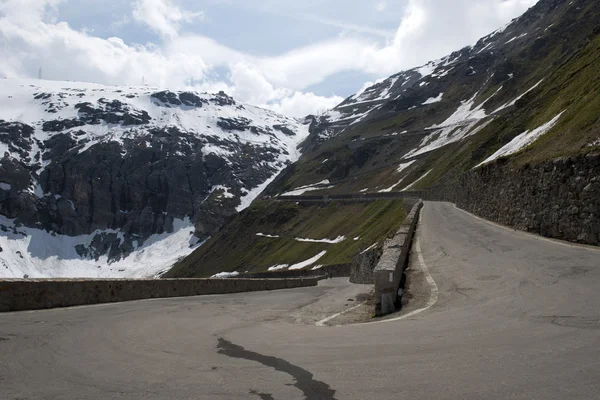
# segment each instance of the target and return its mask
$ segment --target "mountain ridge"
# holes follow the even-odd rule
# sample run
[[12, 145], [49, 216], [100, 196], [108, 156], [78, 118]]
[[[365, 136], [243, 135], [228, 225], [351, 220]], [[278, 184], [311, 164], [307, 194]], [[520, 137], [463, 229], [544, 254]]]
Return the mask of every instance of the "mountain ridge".
[[[16, 276], [150, 276], [164, 270], [216, 231], [229, 216], [248, 206], [270, 180], [283, 168], [298, 158], [297, 144], [308, 134], [306, 127], [296, 120], [262, 108], [240, 103], [223, 93], [211, 94], [188, 91], [172, 91], [149, 87], [108, 86], [91, 83], [5, 79], [0, 82], [3, 94], [0, 98], [0, 209], [2, 216], [0, 238], [0, 275]], [[164, 248], [155, 260], [147, 255], [168, 241], [175, 251]], [[35, 252], [36, 246], [49, 247], [49, 251]], [[169, 238], [173, 234], [181, 239], [171, 244]], [[147, 265], [136, 267], [134, 257]]]
[[[584, 152], [598, 141], [598, 100], [592, 93], [598, 93], [598, 72], [593, 68], [600, 29], [597, 22], [600, 17], [599, 5], [594, 1], [541, 0], [520, 17], [469, 46], [419, 67], [397, 73], [346, 99], [332, 110], [319, 116], [308, 116], [311, 134], [303, 146], [303, 157], [293, 166], [288, 168], [267, 191], [271, 196], [328, 179], [334, 187], [327, 190], [332, 193], [357, 192], [362, 190], [381, 191], [404, 179], [404, 189], [432, 172], [419, 184], [420, 188], [457, 179], [460, 174], [485, 162], [493, 161], [492, 156], [503, 157], [510, 156], [517, 162], [539, 161]], [[401, 164], [417, 161], [401, 174], [395, 172]], [[548, 143], [550, 137], [559, 137], [555, 144]], [[344, 184], [353, 179], [355, 184]]]

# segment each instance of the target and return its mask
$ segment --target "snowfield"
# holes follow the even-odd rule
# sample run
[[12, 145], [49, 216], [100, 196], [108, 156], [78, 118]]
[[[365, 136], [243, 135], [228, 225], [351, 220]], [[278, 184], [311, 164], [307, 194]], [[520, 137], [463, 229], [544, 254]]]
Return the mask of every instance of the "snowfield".
[[[0, 79], [0, 121], [24, 123], [33, 128], [31, 148], [24, 152], [15, 151], [5, 142], [0, 141], [0, 153], [29, 166], [37, 178], [53, 159], [42, 159], [45, 149], [42, 144], [56, 135], [69, 135], [81, 144], [78, 149], [79, 154], [85, 153], [96, 144], [114, 142], [122, 144], [129, 139], [147, 137], [149, 130], [173, 128], [199, 139], [203, 145], [201, 151], [204, 156], [211, 154], [216, 155], [233, 168], [233, 149], [246, 147], [267, 149], [274, 156], [266, 161], [260, 161], [264, 170], [273, 171], [259, 186], [243, 187], [243, 179], [234, 178], [243, 195], [237, 196], [228, 185], [215, 184], [210, 192], [221, 191], [219, 197], [225, 200], [239, 197], [240, 203], [236, 211], [244, 210], [285, 167], [300, 157], [298, 146], [308, 135], [308, 126], [295, 119], [280, 115], [273, 111], [237, 102], [223, 93], [173, 92], [156, 87], [108, 86], [91, 83], [11, 79]], [[195, 224], [190, 217], [175, 220], [173, 231], [142, 239], [127, 258], [109, 261], [106, 255], [85, 258], [79, 255], [75, 247], [88, 248], [96, 236], [106, 234], [125, 235], [119, 230], [94, 231], [89, 234], [72, 237], [30, 227], [16, 226], [15, 221], [0, 215], [0, 277], [19, 278], [26, 276], [33, 278], [66, 277], [115, 278], [152, 277], [167, 270], [178, 260], [188, 255], [199, 245], [193, 233]], [[144, 119], [146, 123], [108, 123], [104, 120], [86, 123], [85, 103], [97, 108], [118, 106], [112, 112], [113, 117], [137, 118]], [[27, 191], [41, 199], [58, 196], [50, 193], [44, 193], [40, 184], [35, 181]], [[60, 124], [73, 121], [78, 124], [70, 129], [67, 123], [63, 129], [44, 129], [44, 123]], [[0, 182], [0, 192], [10, 192], [15, 190], [8, 182]], [[178, 100], [180, 93], [187, 95], [187, 102]], [[239, 126], [227, 128], [227, 121], [232, 121]], [[70, 199], [65, 199], [76, 212], [75, 205]], [[121, 157], [127, 160], [128, 154], [124, 149]], [[175, 95], [175, 100], [171, 103], [169, 97]]]
[[[109, 264], [107, 256], [100, 256], [98, 260], [82, 257], [76, 251], [77, 246], [89, 247], [96, 234], [108, 232], [95, 232], [89, 235], [73, 237], [51, 233], [38, 229], [15, 226], [12, 220], [0, 215], [0, 249], [0, 276], [6, 278], [80, 278], [84, 277], [105, 278], [137, 278], [152, 277], [167, 270], [182, 257], [188, 254], [201, 245], [192, 234], [195, 226], [188, 220], [176, 220], [174, 232], [153, 236], [135, 249], [129, 257]], [[109, 233], [118, 233], [116, 230]]]

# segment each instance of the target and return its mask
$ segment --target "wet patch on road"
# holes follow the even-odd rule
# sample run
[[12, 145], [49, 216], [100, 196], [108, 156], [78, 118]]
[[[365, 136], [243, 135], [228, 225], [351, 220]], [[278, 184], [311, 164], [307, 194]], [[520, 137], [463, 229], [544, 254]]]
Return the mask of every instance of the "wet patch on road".
[[261, 393], [255, 390], [251, 390], [249, 393], [252, 395], [254, 395], [260, 397], [261, 400], [274, 400], [274, 398], [272, 394], [265, 393]]
[[480, 281], [492, 281], [497, 280], [502, 278], [501, 276], [495, 275], [485, 275], [487, 276], [482, 276], [477, 279]]
[[558, 326], [571, 328], [594, 329], [600, 329], [600, 317], [589, 317], [567, 316], [543, 316], [535, 318], [535, 320], [543, 322], [547, 322]]
[[[312, 373], [283, 359], [264, 355], [251, 351], [247, 350], [243, 347], [232, 343], [225, 339], [219, 337], [218, 342], [218, 353], [234, 358], [244, 359], [257, 362], [281, 372], [288, 374], [293, 377], [295, 381], [294, 386], [302, 392], [306, 399], [336, 400], [334, 396], [336, 391], [330, 388], [328, 384], [314, 379]], [[272, 395], [267, 395], [268, 397], [260, 397], [267, 400], [273, 399]]]

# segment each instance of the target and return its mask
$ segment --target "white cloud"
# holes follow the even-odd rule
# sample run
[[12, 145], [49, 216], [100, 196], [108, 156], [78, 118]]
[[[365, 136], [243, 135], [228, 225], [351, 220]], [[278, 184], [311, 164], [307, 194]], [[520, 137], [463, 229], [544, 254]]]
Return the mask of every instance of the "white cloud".
[[[132, 18], [159, 33], [163, 39], [159, 45], [126, 43], [118, 37], [104, 39], [84, 30], [78, 31], [65, 22], [59, 22], [56, 6], [67, 0], [1, 0], [0, 9], [0, 76], [17, 77], [35, 77], [41, 65], [46, 79], [78, 80], [112, 84], [140, 84], [143, 76], [148, 84], [182, 89], [193, 80], [199, 90], [225, 90], [241, 101], [267, 105], [279, 111], [296, 116], [300, 116], [334, 106], [343, 99], [336, 96], [322, 97], [302, 90], [324, 81], [331, 75], [344, 71], [357, 70], [383, 77], [445, 55], [475, 40], [507, 22], [533, 4], [536, 0], [409, 0], [398, 28], [390, 41], [384, 44], [373, 40], [373, 35], [349, 34], [350, 25], [327, 20], [321, 22], [340, 25], [345, 34], [273, 56], [258, 56], [235, 50], [205, 36], [183, 32], [182, 24], [201, 17], [201, 13], [185, 11], [170, 0], [136, 0], [132, 10]], [[229, 81], [217, 81], [211, 71], [218, 67], [229, 72]]]
[[275, 111], [287, 115], [300, 118], [312, 114], [318, 115], [334, 107], [343, 101], [344, 99], [338, 96], [324, 97], [309, 93], [295, 92], [293, 95], [283, 98], [278, 102], [268, 107], [273, 109]]
[[388, 0], [379, 0], [376, 5], [376, 9], [378, 12], [382, 12], [386, 10], [388, 6], [387, 1]]
[[[362, 25], [354, 24], [338, 20], [325, 18], [321, 16], [306, 14], [302, 14], [295, 17], [302, 19], [310, 21], [319, 23], [330, 26], [340, 28], [344, 31], [350, 32], [363, 33], [371, 35], [378, 36], [385, 38], [392, 36], [394, 32]], [[376, 8], [379, 10], [379, 7]]]
[[175, 37], [178, 33], [181, 22], [191, 22], [196, 19], [203, 18], [203, 12], [192, 12], [180, 9], [170, 0], [136, 0], [134, 5], [132, 14], [135, 21], [146, 25], [156, 32], [163, 36], [170, 37]]

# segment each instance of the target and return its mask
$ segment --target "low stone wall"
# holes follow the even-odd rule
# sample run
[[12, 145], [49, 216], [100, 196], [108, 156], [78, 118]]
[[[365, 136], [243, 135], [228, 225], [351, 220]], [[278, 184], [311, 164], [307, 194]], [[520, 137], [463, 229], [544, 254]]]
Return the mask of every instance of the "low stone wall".
[[398, 290], [401, 285], [408, 257], [418, 221], [420, 211], [423, 205], [423, 202], [418, 202], [412, 209], [394, 237], [385, 242], [380, 260], [374, 270], [375, 296], [375, 314], [379, 316], [390, 314], [396, 310], [397, 296]]
[[318, 285], [319, 276], [294, 279], [177, 279], [133, 280], [0, 280], [0, 312], [42, 309], [127, 301], [144, 299], [239, 293], [243, 292], [276, 290], [312, 286]]
[[600, 154], [591, 154], [586, 156], [578, 156], [550, 161], [535, 165], [516, 168], [502, 161], [490, 164], [464, 174], [457, 184], [437, 187], [410, 194], [428, 200], [451, 201], [459, 207], [486, 219], [521, 230], [552, 238], [590, 245], [600, 245]]
[[354, 256], [350, 272], [350, 282], [357, 284], [374, 284], [374, 270], [383, 252], [383, 245], [379, 245], [372, 249], [360, 253]]
[[325, 195], [309, 195], [289, 196], [283, 195], [273, 198], [277, 201], [296, 202], [309, 202], [307, 203], [336, 201], [357, 202], [365, 201], [401, 199], [407, 201], [417, 202], [419, 198], [414, 198], [414, 192], [388, 192], [386, 193], [371, 193], [349, 194]]
[[342, 277], [349, 277], [350, 275], [351, 264], [339, 264], [337, 265], [331, 265], [322, 267], [316, 270], [307, 269], [299, 270], [273, 271], [269, 272], [247, 273], [238, 275], [237, 278], [248, 279], [279, 279], [292, 278], [309, 277], [320, 276], [324, 277], [329, 276], [333, 278]]

